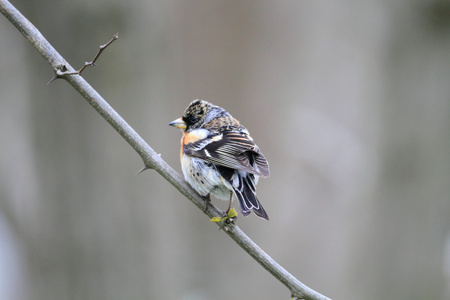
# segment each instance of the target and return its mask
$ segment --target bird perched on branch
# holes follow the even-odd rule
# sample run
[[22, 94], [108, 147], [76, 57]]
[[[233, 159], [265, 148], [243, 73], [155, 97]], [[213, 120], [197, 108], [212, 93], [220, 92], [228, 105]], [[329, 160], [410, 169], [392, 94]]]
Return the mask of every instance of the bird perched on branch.
[[220, 199], [229, 201], [227, 214], [230, 209], [233, 195], [238, 199], [242, 215], [247, 216], [252, 211], [260, 217], [268, 220], [269, 218], [256, 196], [256, 187], [259, 177], [269, 177], [269, 166], [266, 159], [251, 137], [247, 129], [222, 108], [203, 100], [194, 100], [189, 104], [181, 118], [175, 120], [168, 125], [183, 129], [183, 135], [181, 141], [180, 157], [182, 169], [185, 179], [200, 195], [205, 196], [208, 202], [211, 194]]

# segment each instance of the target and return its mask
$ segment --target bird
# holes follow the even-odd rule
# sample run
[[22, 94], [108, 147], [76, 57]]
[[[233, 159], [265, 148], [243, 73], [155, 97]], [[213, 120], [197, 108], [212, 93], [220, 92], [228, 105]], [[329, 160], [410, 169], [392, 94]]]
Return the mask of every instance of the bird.
[[207, 101], [198, 99], [192, 101], [185, 110], [181, 117], [169, 123], [170, 126], [182, 129], [180, 156], [182, 171], [185, 179], [193, 189], [206, 199], [206, 206], [210, 200], [210, 194], [221, 200], [229, 200], [227, 214], [230, 210], [233, 196], [237, 198], [240, 206], [240, 210], [243, 216], [248, 216], [252, 211], [258, 216], [264, 219], [270, 220], [266, 212], [256, 196], [256, 186], [260, 177], [265, 178], [270, 177], [269, 164], [265, 157], [250, 135], [248, 130], [226, 110]]

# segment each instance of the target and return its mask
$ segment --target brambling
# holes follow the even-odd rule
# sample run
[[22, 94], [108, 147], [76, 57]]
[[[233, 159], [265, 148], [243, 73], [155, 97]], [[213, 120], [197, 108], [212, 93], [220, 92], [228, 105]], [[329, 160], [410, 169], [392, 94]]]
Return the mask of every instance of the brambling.
[[251, 137], [247, 129], [222, 108], [203, 100], [194, 100], [189, 104], [181, 118], [175, 120], [168, 125], [183, 129], [181, 144], [180, 157], [182, 169], [185, 179], [200, 195], [206, 197], [208, 206], [210, 194], [220, 199], [229, 201], [228, 214], [234, 194], [238, 200], [242, 214], [246, 217], [252, 211], [260, 217], [268, 220], [269, 218], [256, 196], [256, 185], [260, 177], [269, 178], [269, 166], [266, 159]]

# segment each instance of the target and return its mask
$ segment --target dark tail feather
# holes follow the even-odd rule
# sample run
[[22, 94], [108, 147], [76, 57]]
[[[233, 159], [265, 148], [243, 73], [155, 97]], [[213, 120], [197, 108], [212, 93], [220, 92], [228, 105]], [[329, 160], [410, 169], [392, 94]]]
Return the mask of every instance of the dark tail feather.
[[239, 201], [242, 214], [245, 216], [249, 215], [252, 210], [255, 214], [264, 219], [269, 220], [269, 217], [260, 203], [257, 198], [254, 191], [250, 188], [254, 186], [247, 181], [247, 178], [243, 178], [242, 189], [235, 189], [235, 193]]
[[244, 177], [239, 175], [235, 170], [225, 167], [221, 166], [217, 166], [217, 168], [225, 179], [233, 186], [233, 177], [236, 176], [239, 180], [239, 187], [234, 188], [234, 192], [239, 202], [241, 211], [243, 216], [247, 216], [251, 213], [252, 209], [255, 213], [255, 214], [264, 219], [269, 220], [268, 216], [264, 209], [256, 197], [256, 191], [254, 175], [249, 173]]

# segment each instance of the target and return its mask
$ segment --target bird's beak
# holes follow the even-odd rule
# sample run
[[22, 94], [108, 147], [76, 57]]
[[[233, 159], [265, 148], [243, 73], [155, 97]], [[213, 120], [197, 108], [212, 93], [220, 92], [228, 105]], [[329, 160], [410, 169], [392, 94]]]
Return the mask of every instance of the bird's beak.
[[182, 120], [184, 119], [180, 118], [178, 119], [177, 119], [169, 123], [169, 127], [170, 126], [176, 127], [182, 129], [186, 129], [186, 123]]

